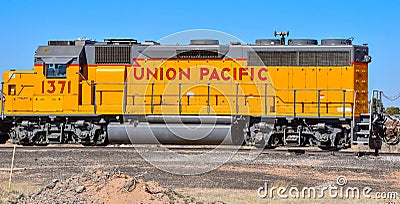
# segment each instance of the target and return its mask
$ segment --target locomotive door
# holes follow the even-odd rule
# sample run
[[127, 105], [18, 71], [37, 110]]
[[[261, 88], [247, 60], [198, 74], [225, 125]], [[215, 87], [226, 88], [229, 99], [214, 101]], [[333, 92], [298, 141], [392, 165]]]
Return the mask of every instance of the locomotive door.
[[95, 101], [94, 102], [96, 107], [96, 111], [100, 113], [122, 113], [124, 85], [125, 77], [125, 66], [100, 66], [102, 67], [97, 67], [96, 72], [95, 97]]

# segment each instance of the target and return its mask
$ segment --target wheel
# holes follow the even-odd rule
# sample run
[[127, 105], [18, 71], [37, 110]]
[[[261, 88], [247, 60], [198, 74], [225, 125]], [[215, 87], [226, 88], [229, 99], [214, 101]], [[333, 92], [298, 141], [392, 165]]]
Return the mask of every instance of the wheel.
[[374, 152], [374, 156], [379, 156], [379, 149], [377, 147]]
[[2, 144], [6, 143], [9, 138], [8, 134], [1, 134], [0, 137], [0, 144]]

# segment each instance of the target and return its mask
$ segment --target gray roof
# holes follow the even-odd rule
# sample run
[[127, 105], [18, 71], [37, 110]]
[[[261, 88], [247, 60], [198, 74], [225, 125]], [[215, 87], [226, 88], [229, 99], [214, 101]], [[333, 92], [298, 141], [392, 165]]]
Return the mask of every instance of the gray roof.
[[74, 59], [75, 58], [79, 58], [83, 48], [83, 46], [39, 46], [37, 50], [36, 51], [35, 58], [41, 58], [45, 63], [50, 64], [64, 64], [68, 63]]

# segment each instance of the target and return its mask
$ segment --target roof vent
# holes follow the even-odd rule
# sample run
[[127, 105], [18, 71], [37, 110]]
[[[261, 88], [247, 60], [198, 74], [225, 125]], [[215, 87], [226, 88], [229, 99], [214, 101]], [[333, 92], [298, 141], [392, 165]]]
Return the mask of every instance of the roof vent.
[[230, 41], [230, 45], [241, 45], [241, 42], [235, 41], [231, 42]]
[[278, 39], [257, 39], [255, 43], [257, 44], [255, 45], [264, 45], [269, 46], [267, 45], [271, 46], [276, 45], [281, 45], [280, 40]]
[[352, 40], [350, 39], [322, 39], [321, 41], [321, 45], [330, 46], [349, 45], [352, 45]]
[[289, 39], [288, 41], [288, 45], [299, 46], [318, 45], [318, 41], [313, 39]]
[[127, 39], [129, 38], [124, 39], [122, 38], [120, 39], [104, 39], [104, 42], [108, 43], [106, 44], [121, 45], [128, 45], [137, 44], [137, 40], [133, 39]]
[[92, 39], [84, 38], [77, 38], [79, 39], [75, 40], [75, 45], [78, 46], [92, 45], [96, 43], [96, 40]]
[[75, 44], [74, 41], [48, 41], [48, 46], [73, 46]]
[[190, 45], [219, 45], [219, 41], [218, 40], [206, 39], [193, 39], [195, 40], [190, 40]]
[[141, 43], [141, 45], [147, 46], [155, 45], [159, 45], [161, 44], [155, 41], [149, 41], [147, 40]]

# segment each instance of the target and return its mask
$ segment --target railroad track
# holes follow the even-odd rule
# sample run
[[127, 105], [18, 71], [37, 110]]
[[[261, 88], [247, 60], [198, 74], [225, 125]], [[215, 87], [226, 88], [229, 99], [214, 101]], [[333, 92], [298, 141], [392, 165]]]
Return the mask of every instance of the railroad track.
[[[212, 151], [217, 152], [231, 152], [241, 154], [245, 153], [254, 154], [274, 154], [297, 155], [318, 156], [322, 155], [341, 156], [376, 156], [374, 152], [362, 151], [361, 152], [344, 150], [336, 151], [301, 148], [289, 148], [267, 149], [262, 150], [245, 146], [240, 147], [234, 146], [217, 146], [213, 145], [205, 146], [195, 146], [173, 145], [158, 146], [154, 145], [132, 145], [112, 146], [113, 145], [106, 146], [88, 146], [74, 145], [52, 146], [53, 145], [45, 146], [21, 146], [17, 145], [17, 151], [94, 151], [99, 150], [122, 151], [133, 151], [131, 150], [140, 151], [146, 150], [155, 151], [168, 151], [166, 150], [182, 153], [199, 153]], [[400, 152], [379, 152], [379, 156], [400, 156]], [[0, 146], [0, 152], [12, 151], [13, 146]]]

